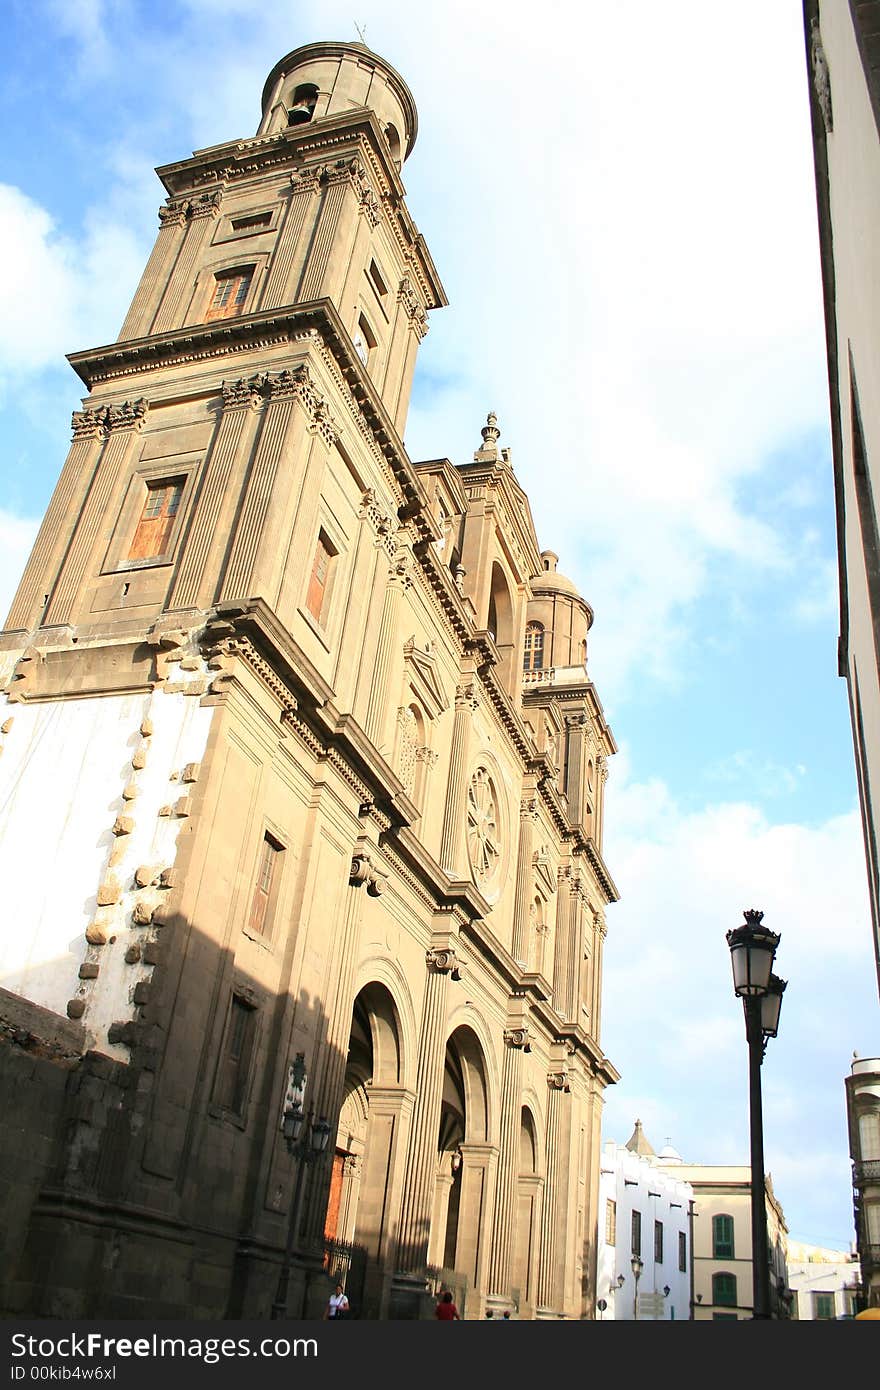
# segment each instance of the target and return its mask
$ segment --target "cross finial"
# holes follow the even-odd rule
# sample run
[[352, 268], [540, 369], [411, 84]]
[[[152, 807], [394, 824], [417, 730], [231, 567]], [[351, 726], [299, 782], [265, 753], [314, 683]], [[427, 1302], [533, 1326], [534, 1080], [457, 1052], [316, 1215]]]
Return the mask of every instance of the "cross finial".
[[361, 43], [367, 46], [366, 41], [366, 24], [362, 27], [355, 21], [353, 21]]

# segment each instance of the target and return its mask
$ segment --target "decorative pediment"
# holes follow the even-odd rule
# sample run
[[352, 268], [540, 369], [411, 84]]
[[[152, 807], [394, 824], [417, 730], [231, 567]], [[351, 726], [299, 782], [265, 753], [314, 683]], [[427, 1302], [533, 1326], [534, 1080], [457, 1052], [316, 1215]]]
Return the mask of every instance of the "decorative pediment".
[[404, 656], [405, 672], [415, 694], [429, 717], [434, 720], [450, 704], [438, 677], [436, 656], [429, 650], [420, 650], [415, 643], [415, 637], [411, 636], [404, 645]]

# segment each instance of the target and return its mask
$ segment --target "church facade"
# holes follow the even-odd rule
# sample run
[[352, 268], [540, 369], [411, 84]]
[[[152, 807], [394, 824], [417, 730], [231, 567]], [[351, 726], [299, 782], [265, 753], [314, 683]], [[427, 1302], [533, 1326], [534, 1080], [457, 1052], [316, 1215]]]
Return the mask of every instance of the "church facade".
[[[217, 145], [158, 171], [166, 192], [157, 239], [117, 342], [70, 356], [86, 390], [68, 455], [0, 639], [0, 857], [8, 908], [0, 945], [0, 1099], [14, 1123], [0, 1143], [5, 1247], [0, 1306], [13, 1315], [267, 1318], [278, 1297], [291, 1316], [313, 1315], [326, 1298], [329, 1275], [344, 1269], [356, 1315], [422, 1317], [440, 1283], [453, 1287], [469, 1318], [514, 1307], [521, 1318], [593, 1317], [602, 1090], [618, 1078], [599, 1041], [605, 909], [618, 895], [601, 855], [603, 792], [614, 741], [585, 665], [592, 612], [540, 543], [493, 413], [470, 460], [412, 462], [401, 439], [419, 344], [445, 291], [407, 207], [400, 170], [416, 139], [417, 109], [402, 77], [362, 44], [314, 43], [289, 53], [268, 76], [256, 138]], [[284, 1135], [292, 1114], [303, 1122], [296, 1147]]]

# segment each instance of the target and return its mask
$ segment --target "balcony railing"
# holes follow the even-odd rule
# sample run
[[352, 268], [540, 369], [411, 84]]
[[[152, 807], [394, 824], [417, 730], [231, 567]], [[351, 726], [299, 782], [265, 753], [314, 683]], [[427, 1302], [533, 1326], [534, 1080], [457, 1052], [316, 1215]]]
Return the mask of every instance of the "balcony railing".
[[853, 1186], [859, 1188], [870, 1185], [876, 1184], [880, 1185], [880, 1159], [872, 1159], [853, 1163]]

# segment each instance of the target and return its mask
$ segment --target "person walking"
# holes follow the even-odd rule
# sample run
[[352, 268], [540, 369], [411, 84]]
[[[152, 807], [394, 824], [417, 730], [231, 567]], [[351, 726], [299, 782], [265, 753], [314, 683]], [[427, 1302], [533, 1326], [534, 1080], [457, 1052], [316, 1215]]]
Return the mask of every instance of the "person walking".
[[345, 1293], [343, 1283], [337, 1282], [334, 1293], [330, 1296], [323, 1316], [324, 1320], [334, 1320], [347, 1318], [350, 1310], [349, 1301]]
[[444, 1290], [441, 1294], [435, 1308], [435, 1317], [440, 1320], [460, 1320], [460, 1316], [454, 1302], [452, 1293], [448, 1290]]

